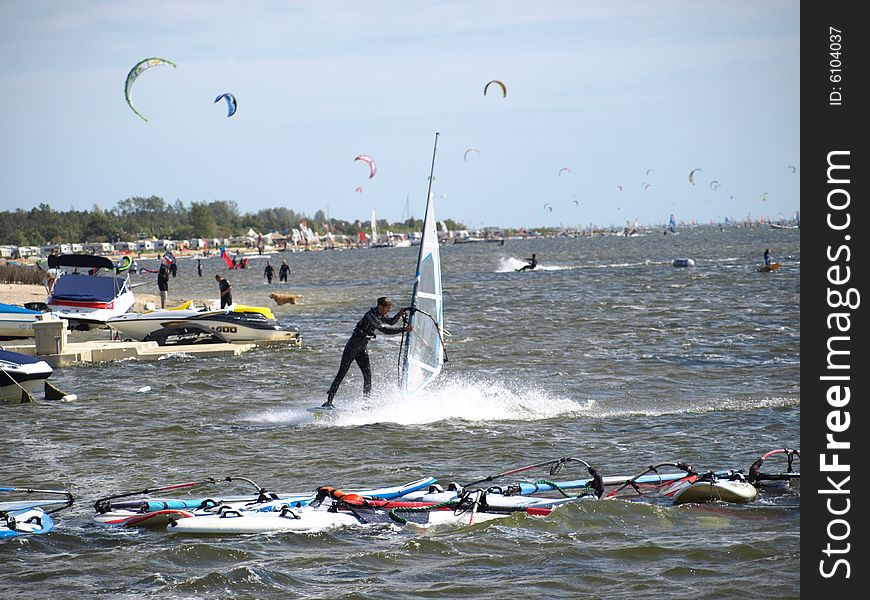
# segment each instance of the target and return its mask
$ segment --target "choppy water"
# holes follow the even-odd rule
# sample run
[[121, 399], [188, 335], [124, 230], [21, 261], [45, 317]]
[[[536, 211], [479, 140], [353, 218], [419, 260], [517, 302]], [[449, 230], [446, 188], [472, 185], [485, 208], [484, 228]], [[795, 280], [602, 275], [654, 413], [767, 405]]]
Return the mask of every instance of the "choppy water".
[[[765, 497], [749, 506], [670, 506], [614, 501], [563, 507], [546, 520], [518, 516], [469, 528], [422, 533], [386, 528], [305, 535], [176, 538], [161, 531], [116, 531], [93, 525], [91, 503], [100, 495], [211, 476], [244, 475], [279, 491], [310, 490], [320, 485], [367, 486], [398, 483], [428, 475], [463, 481], [565, 455], [583, 458], [607, 475], [628, 474], [664, 460], [686, 460], [698, 468], [744, 468], [767, 449], [800, 445], [800, 231], [704, 227], [670, 236], [536, 240], [450, 245], [442, 250], [449, 360], [437, 384], [408, 402], [395, 390], [397, 339], [380, 337], [370, 344], [375, 373], [374, 407], [361, 409], [361, 377], [354, 366], [335, 401], [353, 409], [324, 424], [304, 410], [322, 402], [354, 323], [379, 295], [390, 294], [398, 307], [407, 301], [417, 253], [415, 248], [272, 254], [273, 266], [286, 257], [292, 268], [290, 291], [304, 295], [304, 304], [275, 307], [263, 277], [264, 258], [251, 259], [249, 270], [228, 273], [237, 302], [272, 306], [281, 322], [299, 327], [305, 347], [259, 349], [236, 358], [204, 359], [177, 356], [158, 361], [75, 366], [55, 371], [51, 381], [79, 399], [1, 407], [0, 485], [71, 488], [78, 500], [73, 508], [58, 514], [54, 533], [0, 543], [0, 597], [225, 598], [510, 596], [576, 598], [686, 597], [687, 589], [703, 589], [706, 598], [733, 598], [747, 583], [779, 598], [799, 597], [799, 490]], [[194, 261], [181, 260], [179, 277], [170, 281], [170, 298], [218, 296], [213, 276], [223, 263], [212, 257], [198, 279]], [[785, 265], [776, 273], [756, 273], [765, 246]], [[540, 269], [519, 274], [512, 269], [535, 251]], [[693, 257], [695, 268], [673, 268], [673, 258]], [[152, 274], [141, 289], [155, 292]]]

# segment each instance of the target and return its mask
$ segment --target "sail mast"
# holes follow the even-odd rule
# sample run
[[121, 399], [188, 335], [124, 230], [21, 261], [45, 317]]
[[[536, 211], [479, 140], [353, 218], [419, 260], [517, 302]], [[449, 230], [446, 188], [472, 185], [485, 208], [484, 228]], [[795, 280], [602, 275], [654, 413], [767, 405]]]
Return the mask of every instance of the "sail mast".
[[[432, 202], [432, 189], [434, 178], [434, 170], [438, 141], [440, 133], [436, 132], [430, 168], [430, 175], [428, 179], [427, 200], [424, 216], [423, 229], [423, 237], [425, 238], [428, 223], [430, 215], [435, 213], [430, 212], [430, 206]], [[412, 308], [417, 308], [417, 293], [420, 280], [420, 268], [424, 255], [425, 250], [423, 242], [421, 243], [417, 263], [416, 277], [412, 295]]]
[[400, 385], [406, 394], [410, 395], [423, 388], [440, 373], [444, 361], [443, 352], [443, 298], [441, 286], [440, 252], [435, 220], [432, 192], [434, 177], [434, 169], [439, 133], [436, 132], [431, 164], [421, 242], [416, 268], [415, 282], [413, 287], [409, 322], [413, 325], [413, 330], [407, 334], [407, 343], [403, 345], [400, 356]]

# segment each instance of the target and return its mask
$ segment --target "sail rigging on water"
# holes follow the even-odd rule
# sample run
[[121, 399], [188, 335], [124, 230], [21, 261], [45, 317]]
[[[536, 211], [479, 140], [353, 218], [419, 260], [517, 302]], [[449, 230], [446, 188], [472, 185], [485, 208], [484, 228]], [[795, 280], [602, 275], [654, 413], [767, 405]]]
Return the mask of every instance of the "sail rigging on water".
[[401, 355], [400, 385], [407, 395], [413, 394], [429, 384], [441, 371], [444, 360], [443, 333], [443, 299], [441, 281], [440, 251], [437, 234], [432, 190], [435, 157], [439, 133], [436, 134], [429, 180], [426, 209], [411, 304], [410, 319], [413, 329], [407, 336]]
[[377, 227], [377, 223], [375, 211], [375, 208], [372, 208], [371, 225], [371, 245], [375, 245], [379, 244], [379, 235]]

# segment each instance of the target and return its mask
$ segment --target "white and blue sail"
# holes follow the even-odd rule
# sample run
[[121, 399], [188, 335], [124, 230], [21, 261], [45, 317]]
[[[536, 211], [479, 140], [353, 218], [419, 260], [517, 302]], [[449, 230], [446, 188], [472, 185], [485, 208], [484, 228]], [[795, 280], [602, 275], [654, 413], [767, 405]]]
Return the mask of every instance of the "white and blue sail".
[[438, 134], [436, 133], [427, 197], [427, 203], [412, 295], [409, 323], [414, 327], [407, 335], [401, 357], [400, 385], [406, 395], [411, 395], [419, 391], [435, 379], [441, 371], [444, 361], [443, 333], [444, 329], [440, 253], [436, 224], [432, 186], [434, 175], [435, 154], [437, 150]]

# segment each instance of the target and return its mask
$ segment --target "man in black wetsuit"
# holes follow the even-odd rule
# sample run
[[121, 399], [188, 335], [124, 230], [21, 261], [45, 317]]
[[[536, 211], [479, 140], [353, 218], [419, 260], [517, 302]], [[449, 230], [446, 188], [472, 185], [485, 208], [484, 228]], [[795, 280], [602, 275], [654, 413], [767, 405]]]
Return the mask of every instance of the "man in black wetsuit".
[[286, 260], [283, 260], [281, 267], [279, 269], [279, 282], [288, 282], [288, 278], [290, 270], [289, 266]]
[[161, 304], [161, 308], [165, 308], [166, 301], [167, 301], [169, 285], [169, 272], [165, 264], [161, 262], [158, 272], [157, 281]]
[[333, 399], [352, 362], [356, 361], [362, 372], [364, 381], [363, 390], [364, 396], [369, 396], [371, 389], [371, 377], [370, 360], [367, 351], [368, 341], [376, 336], [376, 330], [389, 335], [398, 334], [404, 331], [412, 331], [413, 327], [410, 323], [406, 326], [392, 327], [409, 309], [403, 308], [392, 317], [386, 317], [393, 305], [387, 297], [378, 297], [377, 306], [370, 309], [358, 322], [344, 349], [339, 370], [328, 391], [328, 397], [322, 408], [333, 408]]
[[233, 304], [232, 296], [232, 291], [230, 283], [219, 274], [215, 274], [215, 280], [219, 283], [220, 297], [220, 308], [222, 309]]
[[519, 271], [532, 270], [537, 266], [536, 254], [533, 253], [531, 258], [528, 260], [528, 264], [517, 270]]

